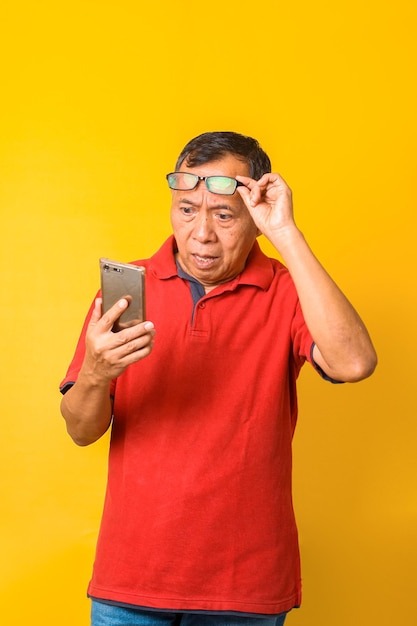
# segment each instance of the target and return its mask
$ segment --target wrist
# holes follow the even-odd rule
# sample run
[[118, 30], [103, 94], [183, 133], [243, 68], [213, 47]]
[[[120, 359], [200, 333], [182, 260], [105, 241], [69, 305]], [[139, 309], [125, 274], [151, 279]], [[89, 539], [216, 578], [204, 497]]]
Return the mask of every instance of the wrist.
[[103, 375], [103, 372], [98, 372], [96, 365], [91, 365], [85, 361], [80, 370], [77, 381], [78, 385], [90, 389], [108, 391], [112, 378], [111, 376], [107, 376]]
[[294, 223], [288, 226], [284, 226], [272, 232], [268, 237], [268, 238], [284, 259], [288, 255], [295, 253], [299, 246], [307, 245], [303, 234]]

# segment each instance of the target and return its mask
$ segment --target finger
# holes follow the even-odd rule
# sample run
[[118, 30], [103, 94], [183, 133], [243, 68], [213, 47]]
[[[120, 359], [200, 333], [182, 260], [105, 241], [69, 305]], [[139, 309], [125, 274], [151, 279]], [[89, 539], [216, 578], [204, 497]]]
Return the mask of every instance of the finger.
[[122, 298], [122, 299], [115, 303], [101, 318], [101, 322], [103, 323], [105, 330], [111, 330], [115, 322], [126, 309], [128, 308], [129, 304], [128, 300], [126, 298]]
[[[263, 201], [265, 194], [274, 187], [277, 187], [283, 189], [287, 189], [288, 187], [284, 179], [276, 172], [266, 173], [257, 181], [250, 182], [247, 186], [250, 190], [250, 206], [254, 207], [258, 204]], [[243, 177], [236, 177], [244, 182]], [[246, 180], [250, 181], [253, 179], [248, 179]], [[242, 189], [240, 186], [238, 189]]]
[[[126, 342], [121, 343], [113, 352], [118, 362], [124, 369], [128, 366], [144, 358], [150, 354], [154, 346], [154, 341], [155, 331], [153, 328], [145, 334]], [[121, 332], [116, 334], [121, 335]]]
[[282, 176], [276, 172], [272, 172], [274, 173], [264, 174], [258, 182], [259, 187], [266, 191], [270, 187], [277, 187], [283, 189], [289, 188], [288, 185]]
[[[236, 180], [243, 183], [247, 188], [252, 189], [255, 184], [257, 183], [257, 181], [249, 177], [240, 175], [236, 175]], [[240, 186], [238, 189], [242, 189]]]
[[263, 193], [272, 185], [278, 180], [279, 176], [274, 173], [266, 173], [258, 180], [252, 191], [252, 198], [259, 201]]
[[257, 205], [261, 200], [263, 192], [266, 188], [268, 184], [269, 180], [269, 174], [265, 174], [257, 181], [249, 177], [240, 176], [236, 176], [236, 179], [243, 183], [246, 187], [238, 187], [237, 189], [243, 199], [248, 207], [253, 207]]
[[252, 193], [257, 184], [257, 181], [247, 176], [237, 175], [236, 178], [239, 182], [243, 183], [244, 186], [237, 187], [237, 191], [245, 203], [246, 207], [247, 207], [249, 211], [251, 207], [254, 206], [252, 200]]
[[155, 331], [153, 330], [145, 334], [133, 339], [123, 344], [120, 348], [122, 355], [130, 355], [134, 353], [139, 352], [144, 349], [148, 349], [154, 342]]
[[136, 324], [135, 325], [120, 331], [116, 333], [112, 333], [112, 347], [116, 348], [122, 346], [122, 347], [137, 341], [148, 341], [153, 338], [156, 332], [153, 323], [149, 321]]
[[244, 202], [247, 208], [250, 210], [251, 206], [250, 199], [250, 195], [251, 193], [248, 187], [237, 187], [236, 191], [240, 196]]

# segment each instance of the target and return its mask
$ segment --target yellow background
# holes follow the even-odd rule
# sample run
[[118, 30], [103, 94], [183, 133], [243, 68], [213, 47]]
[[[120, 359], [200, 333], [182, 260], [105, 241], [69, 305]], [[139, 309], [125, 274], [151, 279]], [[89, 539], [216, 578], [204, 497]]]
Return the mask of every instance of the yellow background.
[[321, 260], [357, 307], [369, 327], [381, 360], [374, 377], [360, 384], [332, 388], [306, 367], [300, 379], [300, 420], [294, 444], [295, 461], [294, 488], [303, 561], [304, 603], [288, 617], [288, 626], [382, 626], [417, 623], [416, 602], [416, 385], [415, 381], [416, 321], [416, 7], [414, 0], [268, 1], [254, 2], [213, 0], [209, 3], [76, 0], [69, 2], [3, 0], [0, 10], [1, 87], [0, 114], [1, 305], [1, 452], [0, 456], [1, 622], [8, 625], [87, 626], [89, 607], [84, 593], [91, 569], [105, 481], [108, 438], [87, 449], [77, 448], [68, 438], [60, 415], [58, 386], [71, 357], [85, 313], [98, 284], [98, 256], [127, 260], [150, 255], [169, 233], [169, 194], [163, 177], [188, 139], [206, 130], [233, 130], [256, 136], [293, 189], [297, 221]]

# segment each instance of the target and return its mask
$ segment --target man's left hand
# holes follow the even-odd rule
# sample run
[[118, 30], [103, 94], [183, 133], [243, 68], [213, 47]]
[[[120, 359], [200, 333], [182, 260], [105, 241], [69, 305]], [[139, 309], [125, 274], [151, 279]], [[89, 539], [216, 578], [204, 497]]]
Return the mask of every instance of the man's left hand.
[[236, 178], [246, 186], [238, 187], [237, 191], [241, 196], [253, 219], [259, 230], [267, 237], [275, 240], [289, 228], [293, 229], [295, 225], [292, 200], [292, 192], [282, 177], [277, 173], [267, 173], [262, 176], [259, 181], [243, 176], [236, 176]]

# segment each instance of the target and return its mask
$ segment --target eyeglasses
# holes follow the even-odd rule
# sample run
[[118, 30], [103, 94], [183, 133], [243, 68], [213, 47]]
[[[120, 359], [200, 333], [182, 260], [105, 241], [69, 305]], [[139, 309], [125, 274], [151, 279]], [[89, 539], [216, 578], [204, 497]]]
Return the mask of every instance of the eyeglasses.
[[205, 177], [190, 173], [182, 172], [174, 172], [166, 175], [169, 187], [174, 190], [194, 190], [200, 181], [205, 181], [207, 189], [214, 194], [225, 195], [233, 195], [238, 186], [244, 186], [244, 184], [231, 177], [225, 176], [207, 176]]

